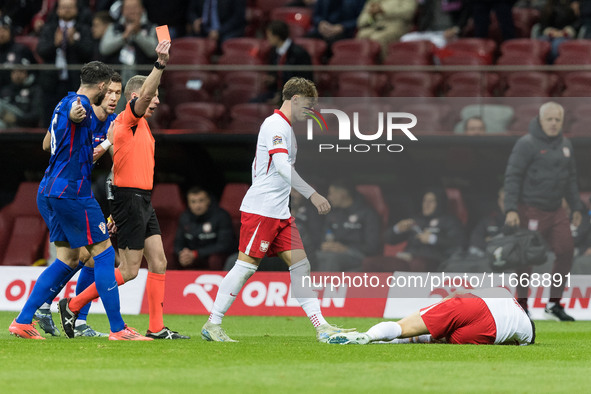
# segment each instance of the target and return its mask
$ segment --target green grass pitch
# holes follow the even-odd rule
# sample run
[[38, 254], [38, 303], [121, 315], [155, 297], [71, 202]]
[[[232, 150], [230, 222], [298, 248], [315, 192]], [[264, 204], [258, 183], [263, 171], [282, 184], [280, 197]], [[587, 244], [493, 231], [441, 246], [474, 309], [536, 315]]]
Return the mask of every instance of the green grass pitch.
[[[537, 321], [537, 344], [532, 346], [501, 346], [435, 345], [431, 344], [346, 346], [316, 343], [314, 330], [306, 318], [280, 317], [225, 317], [224, 325], [229, 335], [240, 343], [212, 343], [201, 340], [199, 331], [207, 316], [189, 316], [167, 315], [164, 322], [171, 328], [192, 336], [191, 341], [113, 342], [103, 338], [81, 338], [49, 337], [44, 341], [25, 340], [8, 335], [8, 326], [17, 313], [0, 312], [0, 393], [44, 392], [67, 393], [258, 393], [311, 392], [315, 393], [400, 392], [504, 392], [508, 393], [587, 392], [591, 381], [591, 322], [562, 323], [545, 321]], [[329, 318], [330, 322], [346, 327], [356, 327], [363, 331], [381, 320], [364, 318]], [[147, 315], [123, 316], [127, 323], [141, 331], [147, 330]], [[107, 330], [106, 316], [90, 315], [89, 323], [96, 329]]]

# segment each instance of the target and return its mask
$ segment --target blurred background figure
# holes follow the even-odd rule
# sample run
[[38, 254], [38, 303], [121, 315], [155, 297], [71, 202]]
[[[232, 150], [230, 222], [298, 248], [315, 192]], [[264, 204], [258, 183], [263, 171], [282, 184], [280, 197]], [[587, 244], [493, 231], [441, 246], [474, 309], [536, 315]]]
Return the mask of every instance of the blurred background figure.
[[469, 135], [482, 135], [486, 134], [486, 126], [482, 118], [478, 117], [472, 117], [467, 119], [464, 123], [464, 134]]
[[10, 73], [10, 82], [0, 88], [0, 128], [21, 127], [38, 127], [41, 118], [42, 108], [42, 91], [40, 87], [36, 82], [35, 75], [29, 72], [26, 67], [30, 64], [28, 59], [24, 58], [15, 58], [13, 62], [13, 67]]
[[353, 38], [357, 27], [357, 20], [365, 4], [365, 0], [317, 0], [314, 8], [313, 17], [313, 28], [308, 35], [310, 37], [324, 39], [330, 47], [335, 42], [342, 39]]
[[215, 41], [219, 44], [230, 38], [243, 37], [246, 24], [246, 0], [190, 0], [187, 15], [192, 33], [196, 36], [209, 38]]
[[548, 62], [552, 64], [558, 56], [558, 52], [560, 44], [565, 41], [571, 39], [576, 38], [580, 22], [569, 0], [548, 0], [542, 9], [540, 19], [540, 23], [535, 25], [532, 30], [532, 37], [551, 42], [551, 50], [548, 56]]
[[472, 2], [472, 13], [474, 21], [474, 36], [478, 38], [487, 38], [489, 33], [490, 19], [490, 15], [494, 10], [502, 35], [503, 41], [515, 38], [515, 28], [513, 20], [512, 9], [517, 0], [479, 0]]

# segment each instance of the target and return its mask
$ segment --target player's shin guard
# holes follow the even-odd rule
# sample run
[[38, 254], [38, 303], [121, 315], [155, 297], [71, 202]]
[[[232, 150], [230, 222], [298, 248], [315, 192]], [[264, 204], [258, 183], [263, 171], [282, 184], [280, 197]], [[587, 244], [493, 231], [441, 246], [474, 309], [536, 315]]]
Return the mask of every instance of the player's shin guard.
[[165, 288], [165, 274], [160, 274], [149, 272], [148, 275], [146, 285], [146, 290], [148, 298], [149, 314], [149, 331], [156, 333], [160, 331], [164, 328], [163, 317], [163, 307]]
[[74, 270], [62, 261], [56, 259], [50, 266], [43, 271], [37, 280], [34, 287], [21, 312], [15, 321], [20, 324], [30, 324], [37, 309], [48, 299], [53, 300], [57, 295], [61, 289], [58, 285], [71, 275]]
[[114, 249], [110, 246], [106, 250], [94, 257], [95, 263], [95, 278], [96, 288], [102, 300], [111, 328], [111, 332], [117, 332], [124, 329], [125, 325], [120, 313], [120, 302], [117, 282], [114, 271], [115, 253]]
[[289, 268], [291, 281], [292, 293], [295, 297], [315, 327], [325, 324], [326, 322], [321, 312], [320, 303], [317, 297], [317, 293], [313, 291], [313, 289], [304, 285], [304, 277], [310, 277], [311, 270], [309, 260], [306, 258], [294, 264]]
[[382, 322], [375, 325], [368, 330], [367, 334], [372, 341], [389, 341], [393, 340], [397, 338], [401, 335], [402, 331], [401, 326], [396, 322]]
[[[72, 270], [71, 271], [67, 276], [63, 278], [59, 284], [55, 287], [54, 287], [56, 291], [56, 294], [58, 294], [74, 275], [83, 267], [84, 267], [84, 263], [80, 260], [76, 268]], [[50, 295], [45, 302], [47, 304], [50, 306], [54, 299], [55, 299], [55, 295]]]
[[[95, 279], [94, 276], [94, 268], [84, 266], [81, 270], [77, 283], [76, 288], [76, 294], [78, 295], [91, 285], [92, 285]], [[82, 307], [78, 313], [77, 322], [86, 320], [90, 307], [91, 303], [89, 302]]]
[[233, 268], [229, 271], [220, 284], [219, 288], [209, 319], [210, 322], [214, 324], [221, 324], [223, 317], [234, 301], [241, 288], [257, 269], [257, 266], [240, 260], [237, 260]]

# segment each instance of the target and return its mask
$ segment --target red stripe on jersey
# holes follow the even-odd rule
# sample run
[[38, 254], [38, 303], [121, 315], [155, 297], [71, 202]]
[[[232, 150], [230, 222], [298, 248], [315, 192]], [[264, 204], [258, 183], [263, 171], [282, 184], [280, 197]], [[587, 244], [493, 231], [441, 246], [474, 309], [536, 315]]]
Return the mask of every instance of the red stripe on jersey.
[[284, 153], [289, 154], [288, 150], [284, 148], [276, 148], [278, 149], [273, 149], [269, 151], [269, 155], [271, 156], [276, 153]]
[[76, 125], [73, 123], [71, 123], [71, 137], [70, 146], [70, 150], [69, 155], [70, 153], [70, 158], [71, 158], [73, 146], [75, 133], [76, 129]]
[[82, 180], [81, 180], [79, 188], [77, 192], [77, 195], [79, 195], [80, 190], [84, 180], [85, 176], [83, 176]]
[[88, 217], [87, 211], [85, 211], [86, 218], [87, 230], [87, 239], [89, 243], [87, 244], [91, 245], [94, 243], [92, 239], [90, 227]]
[[62, 198], [61, 197], [67, 188], [69, 186], [66, 186], [62, 191], [58, 197], [58, 198]]
[[274, 112], [275, 114], [279, 114], [291, 127], [291, 123], [290, 121], [286, 116], [284, 113], [277, 109], [275, 109]]

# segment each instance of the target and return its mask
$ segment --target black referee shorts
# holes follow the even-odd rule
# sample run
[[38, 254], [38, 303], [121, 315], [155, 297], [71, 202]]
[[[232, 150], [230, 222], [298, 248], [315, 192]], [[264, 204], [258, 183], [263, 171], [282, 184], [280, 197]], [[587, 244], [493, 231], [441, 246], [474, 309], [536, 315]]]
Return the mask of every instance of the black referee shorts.
[[161, 231], [159, 225], [155, 212], [151, 204], [151, 192], [145, 190], [133, 188], [123, 188], [113, 186], [113, 191], [114, 199], [110, 201], [111, 214], [117, 227], [117, 244], [119, 249], [125, 249], [140, 250], [144, 248], [144, 243], [145, 239], [153, 235], [161, 235]]

